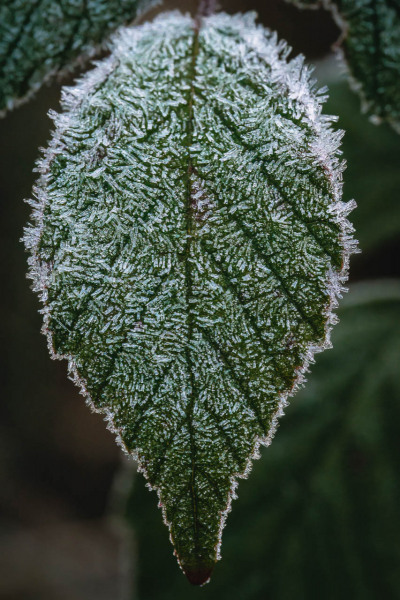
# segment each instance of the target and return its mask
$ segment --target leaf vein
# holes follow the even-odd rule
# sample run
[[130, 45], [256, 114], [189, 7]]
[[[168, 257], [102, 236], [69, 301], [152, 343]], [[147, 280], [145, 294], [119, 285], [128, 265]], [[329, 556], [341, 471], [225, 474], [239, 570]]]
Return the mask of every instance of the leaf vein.
[[[313, 231], [308, 223], [296, 208], [294, 203], [290, 199], [290, 197], [279, 183], [278, 179], [266, 168], [266, 160], [264, 156], [260, 155], [258, 149], [247, 142], [245, 142], [239, 132], [235, 129], [230, 121], [216, 105], [214, 101], [213, 107], [214, 113], [225, 127], [229, 130], [239, 147], [255, 153], [262, 164], [263, 171], [268, 181], [268, 178], [273, 186], [285, 202], [290, 206], [293, 213], [305, 227], [311, 237], [325, 254], [335, 263], [338, 262], [336, 258], [317, 235]], [[199, 93], [203, 100], [207, 99], [200, 93]], [[210, 99], [207, 100], [209, 103]]]

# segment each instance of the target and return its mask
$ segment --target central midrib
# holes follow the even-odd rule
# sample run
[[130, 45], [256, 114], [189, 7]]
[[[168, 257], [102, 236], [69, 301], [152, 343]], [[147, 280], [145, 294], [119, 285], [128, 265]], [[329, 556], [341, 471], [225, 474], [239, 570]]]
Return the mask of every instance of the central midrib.
[[190, 259], [192, 240], [193, 218], [193, 205], [192, 174], [193, 168], [191, 154], [191, 148], [193, 136], [193, 116], [194, 82], [196, 71], [196, 64], [199, 48], [199, 32], [198, 27], [194, 28], [192, 52], [189, 70], [189, 78], [190, 86], [188, 98], [187, 131], [186, 139], [188, 164], [186, 174], [186, 196], [185, 213], [186, 225], [185, 264], [185, 278], [187, 325], [187, 341], [185, 349], [189, 378], [190, 392], [186, 412], [187, 423], [190, 439], [190, 448], [191, 466], [190, 489], [193, 517], [194, 539], [194, 550], [198, 551], [199, 544], [198, 535], [199, 531], [197, 497], [195, 482], [196, 471], [195, 466], [196, 447], [194, 439], [193, 422], [193, 414], [195, 399], [197, 394], [190, 346], [193, 338], [193, 315], [191, 307], [191, 300], [193, 296], [193, 288], [192, 269]]

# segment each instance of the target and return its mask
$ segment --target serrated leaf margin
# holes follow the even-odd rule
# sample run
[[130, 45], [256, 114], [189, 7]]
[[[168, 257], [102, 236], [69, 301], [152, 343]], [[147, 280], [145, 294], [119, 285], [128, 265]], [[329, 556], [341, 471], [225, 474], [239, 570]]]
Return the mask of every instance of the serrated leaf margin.
[[[50, 269], [40, 262], [37, 250], [41, 235], [43, 218], [47, 197], [43, 191], [46, 187], [50, 164], [58, 149], [62, 147], [61, 136], [70, 124], [70, 116], [93, 86], [101, 85], [112, 71], [116, 63], [112, 55], [105, 59], [94, 63], [96, 68], [79, 78], [73, 86], [63, 88], [61, 104], [64, 113], [48, 112], [55, 125], [51, 141], [47, 149], [41, 148], [42, 156], [37, 162], [36, 172], [40, 174], [33, 191], [37, 200], [25, 200], [34, 208], [31, 217], [34, 224], [24, 230], [23, 240], [26, 250], [32, 254], [28, 259], [29, 270], [27, 277], [33, 281], [32, 290], [37, 292], [44, 308], [39, 311], [43, 316], [42, 332], [46, 337], [51, 359], [68, 360], [68, 377], [80, 390], [92, 412], [103, 415], [109, 431], [116, 436], [116, 442], [128, 456], [137, 462], [139, 471], [147, 478], [146, 468], [141, 462], [136, 451], [129, 451], [121, 438], [122, 429], [113, 424], [111, 411], [106, 408], [97, 409], [87, 389], [85, 380], [80, 376], [73, 356], [68, 354], [58, 354], [55, 350], [49, 325], [50, 311], [46, 305], [47, 297], [47, 279]], [[337, 150], [328, 151], [322, 146], [316, 149], [322, 166], [330, 176], [335, 199], [330, 208], [339, 225], [343, 251], [341, 269], [337, 272], [330, 268], [328, 274], [329, 303], [324, 311], [325, 321], [324, 338], [320, 344], [310, 343], [306, 349], [304, 363], [299, 367], [292, 387], [289, 391], [278, 395], [278, 406], [272, 418], [269, 434], [255, 438], [253, 449], [243, 470], [230, 476], [231, 487], [225, 509], [221, 512], [216, 552], [217, 560], [221, 559], [222, 532], [233, 501], [237, 497], [238, 479], [246, 479], [251, 471], [253, 461], [261, 457], [260, 448], [270, 445], [289, 399], [305, 384], [307, 374], [316, 354], [332, 347], [330, 336], [332, 328], [338, 321], [335, 311], [338, 306], [338, 301], [348, 289], [344, 285], [348, 278], [350, 256], [358, 252], [358, 242], [353, 237], [354, 228], [346, 217], [357, 206], [354, 200], [341, 202], [342, 176], [345, 166], [344, 161], [332, 160], [337, 154]], [[324, 132], [333, 148], [337, 147], [338, 136], [342, 136], [343, 132], [334, 132], [326, 127], [327, 118], [318, 110], [326, 99], [326, 88], [316, 89], [316, 81], [310, 77], [314, 67], [304, 66], [304, 56], [300, 55], [289, 61], [285, 61], [292, 48], [283, 40], [278, 41], [275, 33], [272, 39], [280, 51], [283, 78], [291, 63], [296, 64], [303, 85], [308, 84], [310, 93], [308, 99], [313, 105], [307, 112], [317, 132]], [[161, 489], [146, 482], [148, 489], [157, 493], [164, 523], [168, 527], [172, 545], [171, 524], [167, 519], [165, 509], [161, 502]], [[138, 35], [152, 25], [152, 22], [129, 28], [133, 35]], [[178, 10], [158, 15], [153, 23], [162, 21], [166, 16], [181, 15]], [[255, 12], [233, 17], [248, 19], [254, 19]], [[118, 41], [118, 31], [111, 39], [111, 46]], [[184, 571], [178, 555], [174, 550], [180, 568]], [[285, 82], [290, 87], [292, 81], [286, 77]], [[194, 30], [197, 23], [192, 19]], [[336, 117], [330, 117], [330, 121], [335, 121]]]

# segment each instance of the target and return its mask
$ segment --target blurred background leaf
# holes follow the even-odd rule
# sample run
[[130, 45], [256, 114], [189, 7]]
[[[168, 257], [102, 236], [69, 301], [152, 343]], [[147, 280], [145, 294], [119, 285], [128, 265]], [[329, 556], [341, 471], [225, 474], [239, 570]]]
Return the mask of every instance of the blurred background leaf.
[[355, 284], [339, 312], [341, 323], [333, 332], [333, 349], [317, 358], [317, 364], [306, 387], [292, 402], [271, 446], [263, 450], [261, 460], [255, 462], [251, 477], [243, 483], [229, 516], [222, 550], [223, 560], [216, 567], [212, 583], [203, 590], [192, 590], [172, 567], [174, 560], [153, 501], [138, 480], [128, 505], [128, 517], [133, 524], [138, 541], [139, 555], [138, 599], [143, 600], [175, 600], [201, 597], [205, 600], [239, 598], [254, 600], [269, 598], [276, 600], [350, 598], [365, 600], [380, 598], [397, 599], [400, 585], [400, 521], [397, 514], [400, 500], [398, 424], [400, 419], [400, 280]]
[[396, 0], [381, 0], [377, 1], [363, 0], [286, 0], [300, 7], [313, 9], [323, 7], [330, 11], [342, 32], [335, 45], [344, 59], [348, 72], [351, 87], [360, 94], [362, 112], [368, 114], [375, 122], [388, 121], [400, 134], [400, 88], [398, 84], [400, 73], [400, 6]]
[[156, 3], [156, 0], [3, 0], [0, 4], [0, 114], [27, 99], [41, 86], [43, 82], [74, 68], [78, 60], [82, 63], [104, 47], [108, 36], [120, 25], [131, 22], [139, 14]]

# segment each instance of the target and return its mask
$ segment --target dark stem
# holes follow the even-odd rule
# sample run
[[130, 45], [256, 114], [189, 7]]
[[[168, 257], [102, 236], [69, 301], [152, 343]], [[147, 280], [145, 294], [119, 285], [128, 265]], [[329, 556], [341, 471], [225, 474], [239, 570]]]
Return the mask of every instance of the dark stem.
[[217, 0], [199, 0], [198, 10], [196, 16], [196, 28], [199, 29], [202, 18], [212, 15], [215, 11], [217, 6]]

